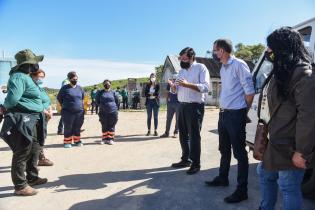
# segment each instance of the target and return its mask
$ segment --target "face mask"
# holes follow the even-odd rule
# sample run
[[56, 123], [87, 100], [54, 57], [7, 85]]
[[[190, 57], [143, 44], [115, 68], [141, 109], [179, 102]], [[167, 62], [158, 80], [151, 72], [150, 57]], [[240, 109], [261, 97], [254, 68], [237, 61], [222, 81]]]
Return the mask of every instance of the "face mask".
[[191, 65], [190, 62], [185, 62], [181, 61], [180, 64], [181, 68], [185, 69], [189, 69]]
[[104, 86], [105, 89], [110, 89], [110, 85], [106, 84]]
[[156, 80], [156, 77], [155, 79], [154, 77], [150, 79], [153, 84]]
[[36, 82], [37, 85], [42, 88], [43, 86], [43, 80], [42, 79], [38, 79]]
[[77, 84], [77, 80], [70, 80], [70, 82], [72, 85], [76, 85]]
[[213, 60], [219, 63], [220, 62], [220, 58], [218, 58], [217, 54], [213, 52], [212, 54], [212, 58], [215, 59]]
[[270, 52], [266, 51], [265, 54], [265, 59], [272, 63], [274, 62], [275, 58], [275, 56], [273, 52]]

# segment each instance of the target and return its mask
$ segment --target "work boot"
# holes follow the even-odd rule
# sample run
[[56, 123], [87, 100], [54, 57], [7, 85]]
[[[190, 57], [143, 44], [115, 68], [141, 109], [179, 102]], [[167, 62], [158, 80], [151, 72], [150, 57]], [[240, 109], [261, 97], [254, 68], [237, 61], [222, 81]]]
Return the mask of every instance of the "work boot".
[[50, 160], [46, 158], [42, 159], [38, 161], [38, 166], [53, 166], [54, 163]]
[[33, 181], [29, 181], [28, 183], [30, 186], [41, 185], [47, 183], [48, 179], [46, 178], [42, 178], [38, 177], [37, 179]]
[[28, 184], [27, 186], [20, 190], [15, 190], [14, 193], [15, 195], [20, 196], [32, 196], [37, 194], [39, 192], [30, 186]]
[[41, 153], [39, 157], [38, 166], [53, 166], [53, 162], [45, 157], [45, 155]]

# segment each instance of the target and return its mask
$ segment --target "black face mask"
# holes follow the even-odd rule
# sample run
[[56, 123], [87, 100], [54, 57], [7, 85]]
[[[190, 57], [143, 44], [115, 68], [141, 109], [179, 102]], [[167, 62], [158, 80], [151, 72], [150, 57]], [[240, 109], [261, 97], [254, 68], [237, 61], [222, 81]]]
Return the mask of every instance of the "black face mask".
[[216, 55], [213, 51], [212, 55], [212, 59], [213, 57], [214, 61], [220, 63], [220, 58], [218, 58], [217, 53]]
[[273, 52], [270, 52], [266, 51], [265, 54], [265, 59], [272, 63], [274, 63], [275, 59], [275, 56]]
[[181, 68], [185, 69], [189, 69], [191, 65], [190, 62], [185, 62], [181, 61], [180, 64]]
[[106, 84], [105, 83], [104, 88], [108, 90], [109, 88], [110, 90], [110, 85]]
[[70, 82], [72, 85], [76, 85], [77, 84], [77, 80], [70, 80]]

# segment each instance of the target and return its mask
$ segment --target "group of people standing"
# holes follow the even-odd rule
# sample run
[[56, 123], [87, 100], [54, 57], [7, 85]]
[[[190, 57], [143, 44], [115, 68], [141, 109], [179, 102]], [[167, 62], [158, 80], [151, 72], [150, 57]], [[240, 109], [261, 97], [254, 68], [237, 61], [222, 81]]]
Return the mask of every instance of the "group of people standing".
[[[279, 186], [283, 196], [283, 205], [285, 209], [301, 209], [302, 201], [301, 185], [305, 169], [314, 166], [315, 154], [315, 144], [313, 138], [315, 134], [315, 77], [311, 64], [311, 58], [303, 43], [301, 36], [298, 32], [288, 27], [283, 27], [270, 34], [267, 39], [267, 48], [264, 58], [272, 64], [273, 69], [264, 84], [259, 101], [259, 109], [264, 106], [265, 120], [268, 125], [269, 143], [262, 162], [258, 164], [257, 170], [260, 180], [262, 197], [259, 209], [274, 209], [277, 198], [277, 190]], [[38, 192], [30, 186], [47, 183], [47, 179], [39, 177], [37, 168], [39, 153], [43, 153], [42, 147], [46, 136], [46, 125], [52, 115], [49, 98], [41, 86], [45, 73], [39, 67], [38, 63], [43, 60], [43, 56], [37, 56], [29, 50], [23, 50], [16, 54], [17, 65], [11, 70], [8, 85], [8, 93], [1, 111], [4, 115], [4, 121], [1, 131], [1, 136], [13, 151], [12, 166], [11, 173], [16, 195], [33, 195]], [[220, 164], [218, 175], [204, 184], [210, 187], [224, 187], [229, 186], [229, 173], [232, 151], [237, 163], [238, 170], [236, 190], [223, 200], [228, 203], [236, 203], [248, 199], [248, 171], [249, 165], [247, 152], [245, 148], [246, 130], [246, 125], [249, 121], [247, 114], [251, 106], [255, 92], [252, 76], [246, 62], [234, 56], [231, 40], [219, 39], [213, 43], [213, 59], [222, 64], [220, 71], [221, 81], [220, 108], [218, 126], [219, 138]], [[177, 116], [174, 135], [179, 134], [179, 140], [182, 152], [180, 161], [172, 164], [173, 168], [180, 168], [189, 167], [186, 174], [191, 175], [198, 173], [201, 167], [200, 159], [201, 151], [201, 131], [205, 109], [205, 98], [210, 89], [210, 77], [209, 72], [205, 65], [196, 62], [194, 48], [186, 47], [179, 54], [179, 58], [181, 69], [178, 74], [168, 80], [167, 115], [166, 131], [160, 137], [168, 137], [173, 116]], [[81, 146], [80, 130], [84, 120], [84, 112], [83, 108], [84, 90], [77, 84], [78, 78], [76, 72], [68, 72], [67, 78], [70, 84], [63, 85], [58, 94], [57, 98], [62, 107], [61, 115], [64, 126], [64, 147]], [[114, 144], [115, 126], [118, 120], [118, 109], [119, 105], [117, 93], [111, 89], [111, 84], [110, 80], [103, 80], [103, 90], [94, 91], [92, 99], [92, 103], [99, 107], [98, 115], [102, 126], [102, 139], [101, 144]], [[147, 136], [151, 135], [151, 122], [153, 113], [154, 125], [153, 135], [157, 136], [160, 87], [156, 80], [156, 74], [151, 74], [144, 91], [146, 99], [147, 119]]]

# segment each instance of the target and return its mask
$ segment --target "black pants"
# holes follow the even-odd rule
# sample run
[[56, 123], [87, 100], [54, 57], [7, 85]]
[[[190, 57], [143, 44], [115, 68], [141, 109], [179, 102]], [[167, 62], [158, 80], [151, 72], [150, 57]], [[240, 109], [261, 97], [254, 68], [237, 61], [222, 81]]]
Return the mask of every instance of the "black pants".
[[62, 117], [64, 124], [64, 144], [71, 144], [73, 139], [74, 143], [76, 143], [81, 142], [80, 135], [80, 131], [84, 121], [84, 110], [74, 113], [64, 110], [62, 110]]
[[238, 184], [237, 188], [242, 191], [247, 192], [248, 168], [248, 159], [247, 152], [245, 148], [246, 130], [246, 118], [247, 114], [246, 109], [237, 110], [222, 112], [220, 112], [219, 117], [218, 127], [219, 137], [219, 148], [221, 155], [220, 167], [219, 172], [221, 178], [228, 179], [231, 157], [231, 145], [232, 147], [234, 156], [238, 162], [238, 173], [237, 178]]
[[98, 111], [99, 107], [94, 99], [93, 101], [92, 99], [91, 105], [91, 107], [92, 105], [91, 110], [92, 115], [95, 109], [95, 113], [98, 114]]
[[123, 102], [122, 100], [123, 105], [123, 109], [127, 109], [126, 108], [128, 109], [128, 97], [123, 97]]
[[99, 119], [101, 123], [102, 127], [102, 140], [113, 140], [115, 136], [115, 127], [117, 123], [118, 119], [118, 112], [115, 112], [111, 113], [99, 113]]
[[[38, 179], [38, 175], [37, 164], [39, 156], [40, 148], [37, 138], [37, 130], [35, 125], [34, 127], [34, 134], [32, 142], [27, 139], [15, 128], [11, 129], [11, 134], [7, 142], [13, 153], [11, 169], [11, 177], [16, 190], [22, 189], [26, 187], [28, 181], [30, 182]], [[25, 177], [25, 171], [27, 175]]]
[[182, 155], [181, 159], [185, 161], [192, 161], [192, 166], [200, 167], [201, 142], [201, 138], [200, 134], [204, 113], [204, 104], [194, 103], [180, 103], [179, 108], [178, 124], [179, 130], [179, 137], [182, 150]]
[[63, 125], [62, 115], [61, 115], [58, 126], [58, 131], [56, 132], [61, 133], [63, 133], [64, 129], [64, 123]]

